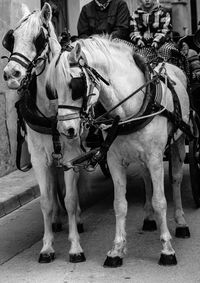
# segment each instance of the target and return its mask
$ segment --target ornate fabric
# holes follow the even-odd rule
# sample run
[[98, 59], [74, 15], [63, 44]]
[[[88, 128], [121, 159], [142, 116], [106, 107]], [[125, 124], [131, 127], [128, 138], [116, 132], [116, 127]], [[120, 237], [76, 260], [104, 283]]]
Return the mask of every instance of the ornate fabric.
[[143, 7], [138, 8], [134, 13], [133, 13], [131, 22], [130, 31], [131, 31], [130, 36], [131, 40], [136, 44], [139, 39], [143, 40], [146, 45], [148, 44], [152, 44], [152, 42], [163, 43], [165, 42], [168, 34], [171, 29], [171, 20], [170, 15], [163, 7], [155, 5], [149, 12], [147, 12], [141, 8]]

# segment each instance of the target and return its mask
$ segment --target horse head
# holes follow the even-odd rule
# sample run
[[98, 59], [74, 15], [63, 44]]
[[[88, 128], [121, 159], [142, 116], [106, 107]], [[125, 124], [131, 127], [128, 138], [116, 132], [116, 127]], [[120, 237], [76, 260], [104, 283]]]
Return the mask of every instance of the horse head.
[[10, 57], [8, 59], [8, 63], [4, 69], [4, 79], [7, 83], [8, 87], [12, 89], [18, 89], [20, 85], [22, 80], [26, 75], [28, 71], [31, 72], [33, 68], [40, 72], [43, 68], [51, 50], [52, 53], [55, 53], [60, 50], [59, 47], [51, 20], [52, 16], [52, 11], [51, 6], [47, 3], [45, 3], [41, 11], [37, 10], [30, 13], [27, 7], [22, 6], [23, 17], [22, 18], [15, 29], [9, 30], [4, 37], [2, 43], [5, 48], [11, 53]]
[[65, 135], [69, 139], [78, 138], [82, 133], [83, 127], [81, 121], [83, 121], [84, 117], [92, 115], [92, 110], [99, 97], [100, 84], [99, 80], [93, 72], [93, 69], [88, 66], [86, 59], [82, 50], [81, 44], [77, 42], [71, 51], [63, 51], [56, 57], [51, 62], [47, 72], [46, 81], [46, 92], [49, 99], [58, 99], [58, 129], [60, 133]]

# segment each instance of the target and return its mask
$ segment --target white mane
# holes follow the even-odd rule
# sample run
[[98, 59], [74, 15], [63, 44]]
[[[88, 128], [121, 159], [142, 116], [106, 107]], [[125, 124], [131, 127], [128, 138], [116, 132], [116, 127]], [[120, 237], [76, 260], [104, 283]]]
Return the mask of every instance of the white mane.
[[[29, 14], [25, 13], [24, 17], [21, 19], [18, 25], [19, 28], [20, 26], [20, 31], [23, 32], [25, 38], [32, 38], [37, 36], [43, 23], [42, 22], [41, 15], [41, 11], [40, 10], [36, 10], [31, 13], [29, 11]], [[51, 21], [49, 21], [48, 26], [49, 26], [50, 40], [50, 48], [53, 54], [53, 55], [59, 52], [60, 50], [60, 45], [58, 42], [57, 38], [53, 25]], [[18, 31], [18, 28], [15, 30]]]
[[[113, 69], [115, 69], [117, 65], [120, 65], [120, 62], [127, 59], [127, 53], [132, 61], [132, 57], [133, 51], [131, 47], [122, 41], [118, 41], [114, 40], [107, 36], [99, 36], [97, 35], [87, 39], [81, 40], [83, 39], [77, 40], [81, 45], [83, 52], [86, 56], [88, 65], [90, 65], [91, 60], [93, 67], [106, 66], [108, 70], [102, 69], [102, 73], [112, 73]], [[62, 52], [64, 53], [58, 55], [53, 58], [52, 62], [49, 67], [47, 73], [47, 82], [48, 86], [50, 86], [52, 91], [54, 92], [58, 85], [64, 89], [66, 88], [66, 85], [69, 81], [71, 79], [69, 75], [70, 73], [69, 65], [70, 61], [70, 53], [66, 51]], [[116, 61], [116, 58], [120, 58], [120, 60]], [[57, 71], [55, 73], [55, 66]]]

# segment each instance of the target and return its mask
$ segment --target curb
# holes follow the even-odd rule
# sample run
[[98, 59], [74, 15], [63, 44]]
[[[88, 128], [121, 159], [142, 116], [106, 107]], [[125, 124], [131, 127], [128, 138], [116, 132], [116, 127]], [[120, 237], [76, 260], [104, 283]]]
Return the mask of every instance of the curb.
[[[29, 172], [22, 172], [18, 170], [0, 178], [0, 219], [40, 196], [40, 190], [34, 175], [33, 168]], [[79, 199], [81, 207], [83, 210], [92, 205], [113, 190], [112, 182], [110, 178], [105, 178], [100, 169], [98, 169], [96, 173], [85, 173], [82, 181], [79, 187]], [[109, 187], [105, 184], [110, 184]], [[101, 172], [101, 174], [98, 173]]]
[[26, 204], [40, 196], [39, 185], [32, 187], [21, 193], [17, 195], [13, 196], [5, 201], [4, 202], [0, 202], [0, 218], [10, 213]]
[[33, 170], [31, 170], [27, 172], [22, 172], [17, 170], [9, 174], [0, 178], [0, 218], [5, 216], [10, 213], [26, 204], [40, 196], [40, 191], [34, 176]]

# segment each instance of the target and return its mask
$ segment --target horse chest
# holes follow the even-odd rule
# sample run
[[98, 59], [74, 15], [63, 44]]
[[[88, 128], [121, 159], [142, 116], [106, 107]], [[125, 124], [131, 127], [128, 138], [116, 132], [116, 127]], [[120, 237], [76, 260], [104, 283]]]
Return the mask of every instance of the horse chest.
[[140, 141], [141, 140], [133, 138], [133, 135], [127, 135], [129, 136], [124, 136], [118, 137], [112, 146], [110, 152], [110, 154], [114, 155], [116, 159], [123, 160], [124, 164], [128, 164], [134, 162], [143, 161], [145, 158], [145, 149], [143, 145]]
[[31, 158], [37, 158], [37, 159], [46, 163], [52, 163], [52, 158], [51, 156], [53, 151], [52, 136], [48, 135], [40, 134], [27, 127], [27, 136], [28, 148], [31, 155]]

